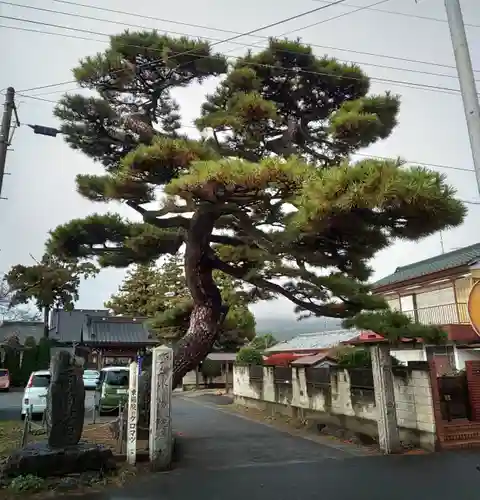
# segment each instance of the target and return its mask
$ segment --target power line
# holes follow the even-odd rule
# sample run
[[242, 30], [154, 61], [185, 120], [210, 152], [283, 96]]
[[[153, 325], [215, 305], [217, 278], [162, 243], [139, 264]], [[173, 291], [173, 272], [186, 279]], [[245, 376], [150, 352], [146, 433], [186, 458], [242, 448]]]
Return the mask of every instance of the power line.
[[[352, 61], [338, 60], [341, 62], [355, 64], [361, 66], [369, 66], [377, 68], [413, 73], [422, 75], [448, 78], [458, 80], [458, 76], [419, 70], [402, 68], [361, 61]], [[76, 83], [73, 79], [62, 83], [39, 86], [21, 90], [21, 92], [28, 92]], [[43, 34], [50, 34], [52, 35], [70, 37], [69, 35], [58, 33], [54, 33], [37, 30], [25, 30], [26, 31]], [[76, 89], [62, 89], [36, 95], [49, 95], [74, 90]], [[109, 40], [95, 40], [76, 36], [71, 38], [89, 40], [109, 44]], [[254, 47], [254, 45], [234, 42], [237, 45], [244, 47]], [[23, 28], [0, 25], [0, 28], [4, 27], [14, 29], [23, 30]], [[177, 33], [181, 35], [192, 36], [184, 33]], [[287, 53], [295, 53], [292, 51], [284, 51]], [[139, 46], [127, 45], [130, 47], [137, 47]], [[476, 81], [480, 83], [480, 79]], [[104, 36], [108, 36], [105, 33]], [[376, 77], [370, 77], [371, 79]]]
[[[371, 7], [367, 7], [366, 10], [368, 10], [382, 13], [410, 18], [430, 21], [444, 23], [448, 23], [447, 19], [435, 18], [435, 17], [412, 14], [384, 9], [382, 9]], [[475, 24], [471, 24], [465, 23], [465, 26], [471, 27], [480, 28], [480, 25]], [[346, 3], [342, 6], [349, 7], [358, 7], [355, 5]], [[326, 3], [325, 0], [312, 0], [319, 3]], [[74, 3], [72, 2], [63, 2], [60, 0], [52, 0], [61, 3]]]
[[[448, 165], [432, 163], [410, 160], [406, 160], [406, 163], [415, 164], [421, 166], [450, 170], [468, 172], [473, 172], [475, 170], [461, 167], [456, 167]], [[35, 96], [28, 95], [21, 93], [16, 94], [26, 98], [54, 104], [58, 104], [58, 102], [53, 100]], [[352, 153], [353, 156], [359, 156], [367, 158], [377, 159], [384, 160], [390, 160], [393, 158], [383, 156], [364, 154], [366, 153]], [[187, 128], [196, 130], [198, 132], [197, 126], [189, 125], [182, 125], [182, 128]]]
[[[25, 5], [4, 1], [0, 1], [0, 3], [8, 5], [57, 14], [83, 19], [109, 23], [121, 26], [131, 27], [149, 30], [154, 28], [136, 24], [84, 15]], [[412, 59], [402, 58], [397, 58], [385, 55], [356, 51], [350, 51], [351, 52], [372, 56], [396, 59], [407, 62], [437, 66], [455, 70], [455, 66], [434, 63]], [[305, 26], [296, 29], [277, 36], [277, 38], [315, 26], [362, 10], [371, 10], [371, 6], [358, 7], [355, 11], [345, 13]], [[433, 76], [438, 76], [450, 78], [458, 78], [453, 75], [446, 75], [437, 73], [423, 72], [419, 70], [411, 70], [407, 69], [362, 62], [350, 61], [363, 65], [369, 65], [386, 69], [400, 70], [410, 72], [420, 73]], [[305, 42], [309, 46], [348, 52], [350, 49], [344, 49], [314, 44]], [[183, 32], [177, 32], [170, 30], [161, 30], [166, 32], [183, 36], [195, 37], [195, 35]], [[233, 44], [245, 47], [252, 47], [258, 44], [251, 44], [230, 42]], [[109, 34], [85, 30], [88, 34], [94, 34], [104, 36], [110, 36]], [[206, 28], [199, 25], [181, 22], [181, 25]], [[238, 34], [238, 32], [213, 28], [208, 29]], [[209, 40], [221, 42], [222, 40], [210, 37], [201, 37]], [[51, 25], [62, 29], [71, 29], [68, 27], [57, 25]], [[96, 7], [91, 7], [96, 9], [117, 12], [113, 10]], [[382, 0], [371, 5], [374, 5], [386, 2], [390, 0]], [[268, 40], [270, 37], [258, 36], [262, 40]], [[151, 17], [131, 14], [136, 17]], [[72, 4], [72, 2], [59, 2], [62, 3]], [[164, 20], [168, 22], [174, 22], [169, 20]], [[152, 18], [154, 19], [163, 20], [159, 18]], [[81, 30], [75, 29], [75, 31], [83, 31]]]
[[[44, 12], [63, 15], [81, 19], [91, 20], [99, 22], [105, 22], [116, 25], [137, 28], [145, 30], [149, 30], [153, 28], [141, 25], [106, 19], [67, 12], [57, 11], [50, 9], [19, 4], [6, 1], [0, 1], [1, 4], [29, 9]], [[278, 38], [312, 27], [364, 10], [370, 6], [363, 6], [352, 11], [340, 14], [290, 31], [277, 36]], [[388, 69], [407, 71], [433, 76], [452, 78], [456, 79], [457, 77], [453, 75], [447, 75], [436, 73], [432, 73], [416, 70], [411, 70], [369, 63], [351, 61], [357, 64]], [[254, 47], [259, 44], [247, 44], [233, 41], [230, 43], [244, 47]], [[169, 33], [185, 36], [193, 37], [194, 35], [188, 33], [176, 32], [168, 30]], [[210, 37], [201, 37], [205, 39], [216, 42], [224, 42], [221, 40]], [[379, 5], [387, 2], [391, 0], [381, 0], [370, 5]], [[94, 32], [90, 32], [95, 34], [102, 35], [102, 33]], [[261, 37], [262, 41], [267, 37]], [[61, 27], [57, 25], [53, 27]]]
[[[412, 82], [375, 77], [368, 77], [372, 81], [406, 87], [439, 92], [444, 93], [457, 94], [461, 93], [459, 89], [452, 88], [436, 85], [431, 85]], [[0, 15], [0, 18], [6, 18], [43, 25], [80, 32], [105, 36], [111, 36], [104, 33], [93, 32], [89, 30], [85, 30], [31, 20], [20, 19]], [[283, 68], [287, 71], [324, 76], [333, 76], [329, 73], [325, 72], [287, 68]], [[283, 67], [245, 61], [245, 65], [260, 67], [269, 67], [275, 69], [281, 69]], [[71, 81], [34, 87], [36, 90], [73, 83], [78, 83], [74, 80]], [[337, 79], [360, 80], [360, 77], [339, 75], [334, 75]], [[47, 34], [58, 36], [64, 36], [69, 37], [68, 35], [57, 33], [49, 33]], [[197, 54], [197, 58], [209, 58], [210, 56]], [[243, 59], [239, 56], [228, 56], [228, 58], [235, 59]], [[128, 47], [136, 47], [144, 49], [145, 47], [136, 46], [128, 43]], [[150, 65], [156, 61], [144, 63], [144, 65]], [[150, 50], [160, 52], [160, 49], [150, 49]], [[30, 91], [32, 89], [25, 89], [20, 92]], [[17, 29], [23, 30], [23, 28], [14, 27]], [[156, 62], [163, 62], [163, 60], [159, 60]], [[139, 68], [143, 66], [142, 63]], [[76, 35], [74, 38], [78, 38]], [[104, 43], [108, 43], [106, 40]]]
[[[233, 31], [201, 25], [195, 25], [188, 23], [145, 15], [124, 11], [94, 6], [66, 0], [53, 0], [53, 2], [69, 5], [76, 7], [81, 7], [106, 12], [146, 19], [163, 22], [168, 22], [174, 24], [199, 27], [198, 28], [224, 32], [227, 33], [235, 33]], [[388, 14], [437, 22], [446, 23], [446, 20], [432, 17], [405, 13], [383, 9], [381, 9], [371, 6], [365, 6], [364, 9]], [[346, 7], [357, 8], [361, 6], [345, 3], [342, 5]], [[466, 23], [465, 26], [474, 27], [480, 27], [480, 25]], [[312, 0], [321, 3], [328, 3], [328, 0]]]
[[[217, 41], [209, 46], [213, 46], [232, 41], [244, 36], [248, 36], [257, 32], [277, 26], [306, 16], [316, 12], [321, 11], [333, 6], [343, 3], [346, 0], [335, 0], [326, 5], [297, 14], [266, 25], [264, 25], [244, 33], [240, 33], [225, 39]], [[7, 16], [0, 16], [2, 18], [39, 24], [46, 25], [50, 25], [47, 23], [42, 23], [38, 21], [28, 20]], [[176, 57], [187, 55], [197, 50], [193, 48], [176, 55]], [[161, 58], [156, 61], [156, 63], [168, 61], [169, 57]], [[138, 66], [139, 68], [143, 66], [149, 67], [152, 63], [150, 61]], [[62, 28], [71, 30], [73, 28], [66, 27]], [[115, 71], [119, 74], [123, 69]], [[177, 69], [183, 65], [181, 64], [176, 66]], [[86, 32], [86, 30], [74, 30], [77, 31]]]

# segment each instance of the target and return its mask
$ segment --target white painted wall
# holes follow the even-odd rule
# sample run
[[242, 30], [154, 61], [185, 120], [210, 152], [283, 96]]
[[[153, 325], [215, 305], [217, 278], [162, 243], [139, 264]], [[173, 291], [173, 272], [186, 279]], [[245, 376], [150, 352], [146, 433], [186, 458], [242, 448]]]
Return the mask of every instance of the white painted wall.
[[410, 361], [427, 361], [426, 353], [423, 347], [416, 349], [391, 349], [391, 355], [397, 359], [401, 362], [406, 365]]
[[459, 348], [455, 347], [455, 354], [456, 370], [464, 370], [466, 366], [465, 365], [466, 361], [470, 361], [474, 360], [476, 361], [480, 360], [480, 349], [467, 349]]

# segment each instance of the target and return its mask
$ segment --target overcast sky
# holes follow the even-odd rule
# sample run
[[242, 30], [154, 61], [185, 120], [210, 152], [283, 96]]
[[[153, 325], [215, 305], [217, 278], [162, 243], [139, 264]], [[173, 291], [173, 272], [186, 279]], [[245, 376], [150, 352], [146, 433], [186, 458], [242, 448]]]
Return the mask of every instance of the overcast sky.
[[[372, 5], [375, 0], [347, 0], [348, 6], [335, 6], [235, 42], [260, 46], [265, 42], [258, 36], [270, 36], [292, 31], [305, 42], [337, 49], [315, 48], [316, 52], [359, 63], [374, 80], [371, 87], [374, 92], [389, 90], [402, 96], [400, 123], [390, 138], [368, 149], [365, 153], [384, 156], [401, 156], [411, 161], [439, 164], [472, 171], [441, 169], [464, 200], [480, 201], [477, 189], [461, 98], [460, 94], [413, 88], [396, 83], [382, 81], [408, 82], [452, 89], [459, 89], [443, 0], [390, 0], [376, 8], [417, 16], [434, 18], [438, 21], [369, 10], [352, 12], [356, 6]], [[319, 3], [312, 1], [245, 0], [238, 2], [211, 0], [174, 2], [111, 0], [79, 0], [85, 7], [64, 4], [53, 0], [12, 0], [13, 3], [57, 11], [52, 13], [9, 5], [0, 1], [0, 15], [19, 18], [23, 21], [1, 18], [0, 43], [5, 49], [1, 55], [0, 90], [12, 85], [18, 91], [72, 80], [71, 70], [80, 58], [104, 50], [108, 39], [100, 33], [115, 34], [126, 28], [111, 21], [182, 34], [223, 39], [230, 35], [217, 29], [245, 32], [316, 7]], [[34, 135], [30, 128], [23, 126], [15, 132], [12, 151], [8, 155], [3, 194], [9, 200], [0, 200], [0, 272], [6, 272], [14, 263], [33, 264], [29, 254], [40, 257], [49, 230], [73, 218], [114, 210], [134, 219], [134, 212], [118, 204], [94, 204], [81, 198], [75, 191], [74, 179], [77, 173], [101, 173], [101, 168], [80, 153], [70, 150], [63, 140]], [[397, 267], [441, 253], [440, 236], [436, 235], [416, 243], [397, 243], [377, 256], [374, 262], [377, 278], [390, 273]], [[82, 285], [78, 308], [101, 308], [104, 302], [117, 288], [124, 273], [118, 270], [105, 270], [99, 277]], [[469, 206], [469, 215], [464, 225], [443, 235], [445, 251], [478, 242], [480, 206]], [[53, 103], [17, 96], [20, 119], [24, 124], [58, 125], [52, 114]], [[480, 82], [480, 9], [474, 7], [478, 0], [461, 0], [465, 23], [478, 26], [467, 27], [472, 59]], [[205, 93], [212, 90], [214, 81], [200, 87], [185, 89], [176, 94], [182, 107], [183, 123], [188, 126], [197, 115]], [[210, 30], [95, 10], [87, 6], [97, 6], [170, 20], [208, 26]], [[258, 316], [291, 314], [292, 306], [280, 301], [257, 305], [254, 309]], [[62, 92], [75, 89], [74, 83], [25, 93], [56, 101]], [[246, 48], [226, 42], [217, 48], [232, 55], [241, 55]], [[105, 19], [97, 22], [60, 14], [64, 12]], [[305, 29], [309, 25], [348, 12], [352, 13]], [[431, 64], [401, 61], [395, 58], [423, 61]], [[89, 30], [98, 34], [90, 34], [74, 30]], [[84, 37], [89, 40], [74, 39], [66, 36]], [[421, 72], [441, 74], [446, 76], [427, 75]], [[8, 29], [4, 26], [14, 26], [21, 29]], [[43, 23], [64, 27], [50, 27]]]

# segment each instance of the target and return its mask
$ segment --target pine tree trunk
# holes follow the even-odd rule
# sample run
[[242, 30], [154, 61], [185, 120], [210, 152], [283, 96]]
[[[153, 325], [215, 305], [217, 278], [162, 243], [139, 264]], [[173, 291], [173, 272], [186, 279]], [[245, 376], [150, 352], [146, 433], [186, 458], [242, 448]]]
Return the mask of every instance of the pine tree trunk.
[[175, 387], [180, 384], [185, 374], [194, 369], [208, 354], [211, 350], [219, 332], [219, 325], [222, 313], [222, 304], [220, 292], [212, 277], [213, 269], [210, 258], [210, 238], [218, 215], [210, 204], [198, 208], [192, 219], [187, 238], [185, 256], [185, 271], [187, 284], [193, 299], [194, 306], [190, 319], [190, 324], [187, 333], [177, 345], [175, 352], [173, 376], [173, 386]]

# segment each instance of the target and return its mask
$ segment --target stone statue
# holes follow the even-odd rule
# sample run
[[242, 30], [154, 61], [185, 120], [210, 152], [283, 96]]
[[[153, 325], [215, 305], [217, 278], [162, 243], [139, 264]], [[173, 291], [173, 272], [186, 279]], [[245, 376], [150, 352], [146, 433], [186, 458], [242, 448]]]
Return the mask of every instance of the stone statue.
[[61, 448], [78, 444], [83, 431], [85, 408], [85, 391], [83, 381], [83, 368], [76, 358], [67, 351], [59, 351], [52, 357], [50, 367], [51, 381], [47, 396], [47, 413], [46, 418], [48, 434], [48, 445], [52, 448]]

